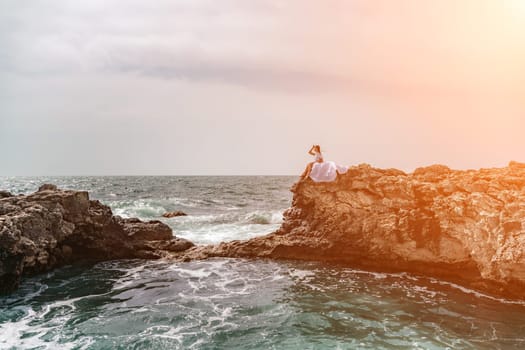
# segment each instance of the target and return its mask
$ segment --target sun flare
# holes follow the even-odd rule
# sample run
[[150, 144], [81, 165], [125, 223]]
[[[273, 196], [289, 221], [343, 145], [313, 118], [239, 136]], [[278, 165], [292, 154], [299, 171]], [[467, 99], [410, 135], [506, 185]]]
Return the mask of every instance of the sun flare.
[[508, 0], [503, 2], [506, 7], [516, 15], [523, 16], [521, 17], [525, 18], [525, 1], [523, 0]]

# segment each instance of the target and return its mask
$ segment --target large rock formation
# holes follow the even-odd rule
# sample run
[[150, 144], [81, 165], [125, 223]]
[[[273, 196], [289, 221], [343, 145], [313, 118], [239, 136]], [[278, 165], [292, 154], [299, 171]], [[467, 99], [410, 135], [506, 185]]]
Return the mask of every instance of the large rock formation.
[[182, 259], [204, 258], [218, 256], [316, 260], [342, 263], [352, 267], [385, 271], [404, 271], [436, 277], [494, 294], [525, 299], [525, 164], [511, 162], [507, 168], [454, 171], [445, 166], [436, 165], [418, 169], [409, 175], [394, 169], [383, 170], [364, 165], [353, 167], [333, 183], [315, 183], [308, 179], [293, 185], [293, 206], [284, 213], [285, 220], [278, 232], [245, 241], [236, 241], [215, 246], [196, 247], [178, 255]]
[[0, 192], [0, 292], [6, 292], [16, 288], [22, 275], [42, 272], [61, 265], [81, 260], [96, 261], [125, 258], [141, 258], [154, 259], [166, 255], [166, 251], [181, 251], [193, 246], [191, 242], [174, 237], [170, 228], [159, 221], [143, 222], [137, 219], [125, 219], [113, 215], [110, 208], [95, 200], [90, 200], [87, 192], [59, 190], [53, 185], [44, 185], [36, 193], [25, 196], [14, 196], [7, 192]]

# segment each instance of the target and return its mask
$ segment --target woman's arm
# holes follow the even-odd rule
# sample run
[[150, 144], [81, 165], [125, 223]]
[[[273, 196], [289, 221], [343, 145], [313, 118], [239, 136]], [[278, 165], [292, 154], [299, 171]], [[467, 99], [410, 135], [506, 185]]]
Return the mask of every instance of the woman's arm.
[[313, 151], [315, 147], [315, 146], [314, 144], [308, 152], [310, 155], [315, 155], [315, 153]]

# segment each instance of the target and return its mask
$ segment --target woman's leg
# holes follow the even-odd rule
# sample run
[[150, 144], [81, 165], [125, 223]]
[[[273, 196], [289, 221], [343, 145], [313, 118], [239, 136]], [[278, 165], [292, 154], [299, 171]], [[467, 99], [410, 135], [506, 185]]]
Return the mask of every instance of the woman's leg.
[[308, 164], [305, 169], [301, 176], [301, 180], [303, 180], [307, 178], [309, 176], [314, 163], [315, 162], [312, 162]]

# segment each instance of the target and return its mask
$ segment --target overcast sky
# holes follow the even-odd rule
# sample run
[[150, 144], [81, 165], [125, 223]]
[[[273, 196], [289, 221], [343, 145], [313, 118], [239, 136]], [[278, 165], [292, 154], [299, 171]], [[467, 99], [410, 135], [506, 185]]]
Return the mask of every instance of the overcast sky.
[[0, 4], [0, 175], [86, 175], [163, 174], [170, 175], [299, 174], [310, 159], [306, 152], [313, 142], [322, 144], [326, 158], [347, 165], [366, 162], [378, 167], [395, 167], [410, 171], [417, 167], [441, 162], [457, 169], [502, 166], [512, 159], [525, 161], [525, 64], [525, 0], [353, 0], [229, 1], [220, 0], [148, 1], [144, 0], [36, 1], [3, 0]]

